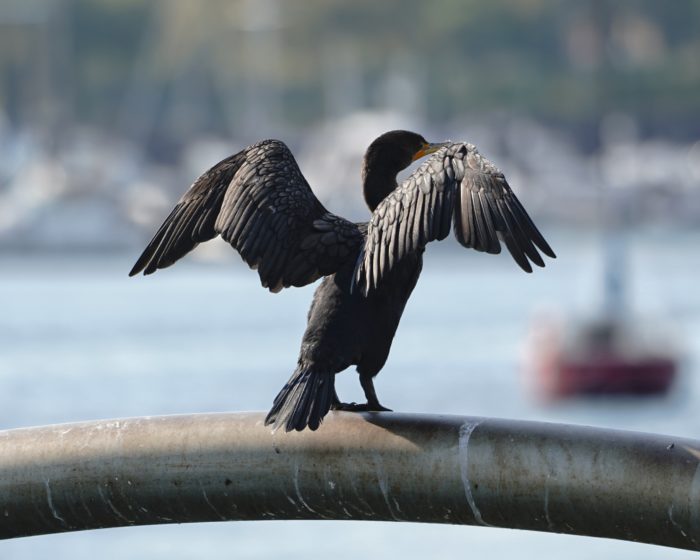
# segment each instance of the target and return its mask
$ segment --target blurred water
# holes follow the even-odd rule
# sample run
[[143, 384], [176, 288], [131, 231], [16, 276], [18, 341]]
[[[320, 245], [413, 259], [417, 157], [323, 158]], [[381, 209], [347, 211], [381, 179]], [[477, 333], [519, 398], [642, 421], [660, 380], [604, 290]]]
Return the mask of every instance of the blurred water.
[[[216, 265], [187, 262], [147, 278], [128, 279], [126, 275], [135, 255], [105, 256], [2, 257], [0, 284], [0, 428], [5, 428], [110, 417], [268, 408], [274, 395], [293, 369], [313, 288], [293, 289], [273, 296], [260, 288], [256, 275], [243, 267], [233, 253], [229, 264]], [[494, 416], [587, 424], [700, 437], [700, 416], [695, 412], [700, 392], [700, 293], [697, 289], [699, 233], [647, 233], [630, 236], [630, 298], [636, 313], [680, 336], [684, 350], [683, 379], [674, 392], [664, 399], [579, 401], [542, 407], [524, 391], [521, 373], [523, 342], [534, 315], [543, 309], [559, 309], [575, 315], [592, 315], [601, 300], [599, 238], [561, 231], [549, 236], [560, 258], [532, 275], [524, 275], [505, 255], [500, 258], [438, 247], [429, 251], [424, 272], [399, 329], [388, 363], [376, 381], [382, 403], [397, 410]], [[406, 558], [484, 556], [536, 557], [683, 558], [690, 553], [628, 543], [482, 528], [351, 522], [274, 522], [270, 521], [119, 529], [29, 538], [0, 543], [0, 560], [49, 557], [59, 559], [238, 557], [264, 558], [332, 555], [336, 559], [379, 553]], [[353, 371], [338, 377], [340, 398], [360, 401], [362, 394]]]

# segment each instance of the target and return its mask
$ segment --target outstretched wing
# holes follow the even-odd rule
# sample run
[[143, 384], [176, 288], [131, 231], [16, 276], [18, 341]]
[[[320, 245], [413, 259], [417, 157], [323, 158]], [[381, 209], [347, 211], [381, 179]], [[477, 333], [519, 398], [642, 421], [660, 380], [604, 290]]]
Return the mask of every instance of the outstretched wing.
[[289, 286], [303, 286], [322, 276], [335, 272], [348, 259], [355, 258], [365, 238], [356, 225], [327, 211], [314, 195], [287, 146], [278, 140], [266, 140], [250, 147], [218, 163], [195, 181], [163, 223], [130, 272], [131, 276], [143, 271], [146, 275], [171, 265], [198, 245], [219, 235], [233, 246], [251, 268], [257, 268], [263, 286], [274, 292]]
[[544, 263], [538, 250], [555, 259], [554, 253], [510, 188], [503, 174], [470, 144], [456, 143], [441, 149], [423, 164], [405, 181], [381, 202], [372, 215], [364, 248], [358, 259], [354, 281], [366, 293], [380, 283], [383, 276], [408, 254], [423, 249], [428, 242], [446, 238], [453, 223], [456, 238], [463, 246], [490, 253], [500, 253], [502, 240], [519, 266], [528, 272], [532, 272], [530, 261], [543, 268]]

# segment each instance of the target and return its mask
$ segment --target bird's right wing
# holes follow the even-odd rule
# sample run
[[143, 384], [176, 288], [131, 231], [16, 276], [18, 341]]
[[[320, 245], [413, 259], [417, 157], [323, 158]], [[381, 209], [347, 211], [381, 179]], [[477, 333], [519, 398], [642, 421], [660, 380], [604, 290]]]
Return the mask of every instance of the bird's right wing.
[[203, 174], [184, 195], [159, 229], [130, 272], [132, 276], [142, 271], [146, 275], [171, 265], [198, 245], [219, 235], [236, 249], [251, 268], [257, 269], [263, 286], [275, 291], [291, 286], [304, 286], [322, 276], [333, 273], [350, 258], [354, 259], [365, 238], [358, 226], [327, 211], [315, 196], [302, 174], [293, 156], [284, 143], [276, 140], [266, 140], [250, 147], [222, 161]]
[[408, 254], [423, 250], [427, 242], [446, 238], [453, 223], [456, 238], [463, 246], [490, 253], [500, 253], [502, 240], [519, 266], [527, 272], [533, 272], [530, 262], [543, 267], [544, 263], [538, 250], [555, 259], [555, 255], [509, 186], [503, 174], [470, 144], [454, 143], [441, 149], [420, 166], [413, 174], [382, 201], [375, 210], [369, 223], [366, 241], [356, 266], [354, 285], [360, 287], [365, 294], [379, 285], [383, 277]]

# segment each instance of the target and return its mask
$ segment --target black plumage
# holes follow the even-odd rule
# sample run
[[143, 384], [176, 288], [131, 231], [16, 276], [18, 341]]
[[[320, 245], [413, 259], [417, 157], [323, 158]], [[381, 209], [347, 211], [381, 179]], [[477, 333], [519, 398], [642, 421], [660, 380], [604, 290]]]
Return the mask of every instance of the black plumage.
[[[363, 193], [372, 216], [369, 223], [353, 223], [329, 212], [316, 198], [287, 147], [278, 140], [264, 140], [216, 164], [195, 181], [163, 223], [129, 274], [149, 273], [172, 264], [201, 243], [221, 234], [259, 274], [262, 285], [274, 292], [290, 286], [302, 286], [324, 277], [314, 295], [296, 369], [276, 398], [265, 422], [288, 430], [316, 429], [330, 409], [383, 411], [372, 382], [385, 363], [404, 308], [421, 272], [423, 250], [429, 241], [445, 239], [452, 226], [461, 245], [490, 253], [500, 253], [502, 240], [517, 263], [527, 272], [532, 272], [531, 262], [544, 267], [540, 251], [554, 259], [555, 255], [509, 187], [502, 173], [469, 143], [428, 144], [422, 136], [408, 131], [391, 131], [377, 138], [368, 148], [362, 166]], [[355, 364], [368, 403], [361, 405], [340, 403], [334, 388], [335, 374]], [[416, 159], [434, 153], [403, 183], [398, 186], [395, 175]]]

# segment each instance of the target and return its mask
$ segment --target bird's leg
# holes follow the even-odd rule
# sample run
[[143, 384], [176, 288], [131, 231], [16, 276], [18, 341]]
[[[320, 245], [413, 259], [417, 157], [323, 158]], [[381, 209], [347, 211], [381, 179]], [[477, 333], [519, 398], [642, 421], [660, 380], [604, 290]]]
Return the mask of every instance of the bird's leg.
[[336, 392], [334, 390], [334, 395], [331, 404], [331, 410], [358, 412], [362, 410], [366, 410], [365, 405], [359, 405], [355, 402], [349, 403], [345, 403], [341, 402]]
[[344, 404], [346, 403], [342, 403], [339, 398], [337, 394], [337, 392], [334, 388], [331, 404], [331, 410], [343, 410], [342, 406], [348, 406]]
[[364, 410], [371, 411], [390, 411], [392, 410], [380, 405], [373, 383], [373, 377], [370, 375], [365, 375], [361, 373], [360, 376], [360, 382], [365, 394], [367, 401]]
[[354, 412], [379, 411], [391, 411], [391, 409], [384, 407], [379, 403], [373, 383], [372, 377], [360, 374], [360, 380], [361, 384], [368, 402], [364, 404], [359, 404], [354, 402], [350, 403], [342, 403], [335, 392], [332, 400], [331, 409], [334, 410]]

